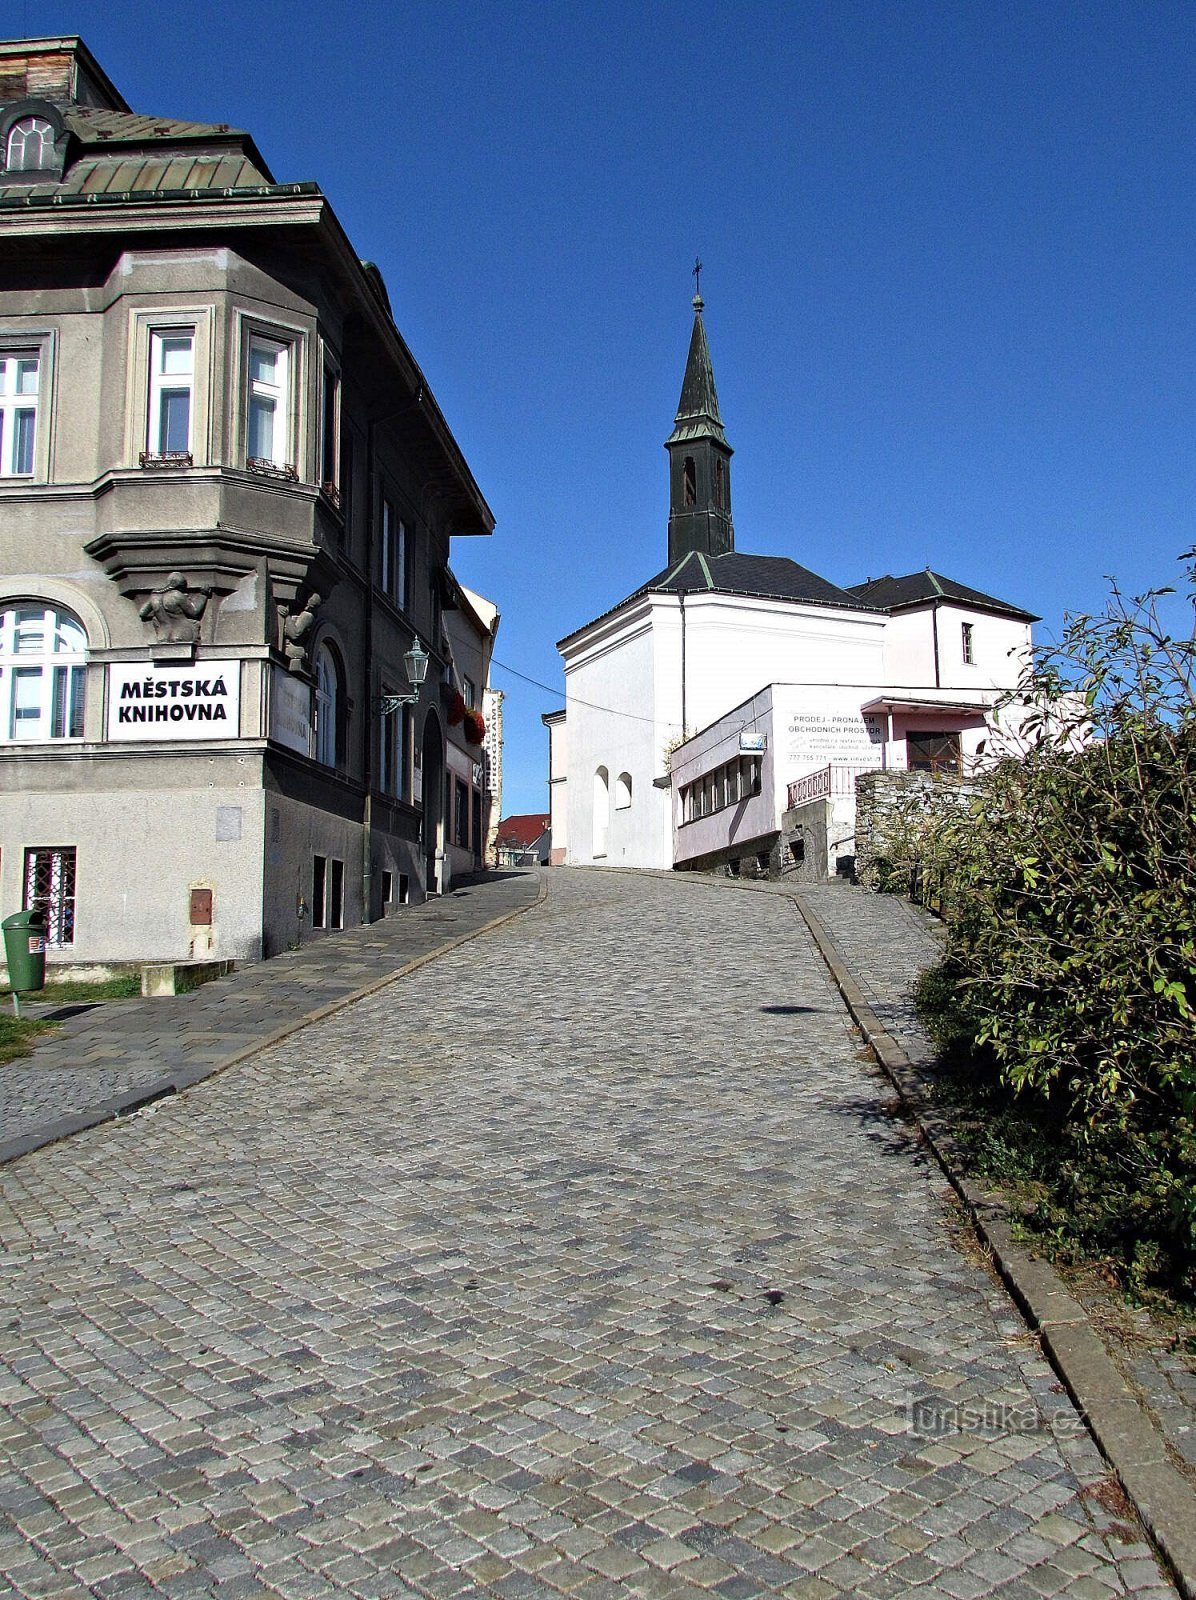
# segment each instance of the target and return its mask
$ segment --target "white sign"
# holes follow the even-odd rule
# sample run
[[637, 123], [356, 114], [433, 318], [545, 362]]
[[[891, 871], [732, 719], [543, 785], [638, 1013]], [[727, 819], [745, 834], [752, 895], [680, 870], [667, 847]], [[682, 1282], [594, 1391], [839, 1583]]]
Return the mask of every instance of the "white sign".
[[311, 686], [299, 677], [276, 665], [272, 668], [269, 734], [270, 739], [305, 756], [310, 756], [312, 752]]
[[739, 753], [744, 754], [761, 754], [765, 752], [767, 745], [767, 736], [763, 733], [755, 733], [741, 732], [739, 739]]
[[199, 662], [184, 666], [163, 666], [146, 663], [112, 663], [109, 667], [108, 738], [114, 741], [171, 741], [224, 740], [239, 737], [240, 662], [235, 659], [209, 663]]
[[787, 762], [790, 770], [798, 771], [834, 763], [863, 768], [879, 767], [884, 734], [882, 720], [873, 715], [864, 715], [857, 711], [848, 714], [825, 712], [798, 712], [791, 715], [787, 728]]

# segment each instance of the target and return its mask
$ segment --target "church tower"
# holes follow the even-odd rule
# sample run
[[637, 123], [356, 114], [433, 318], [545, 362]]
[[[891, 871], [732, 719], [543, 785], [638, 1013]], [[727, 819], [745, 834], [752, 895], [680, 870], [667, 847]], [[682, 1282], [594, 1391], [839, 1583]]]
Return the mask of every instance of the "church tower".
[[730, 458], [733, 452], [724, 435], [702, 314], [705, 305], [699, 293], [693, 297], [694, 321], [685, 374], [674, 429], [665, 445], [670, 457], [670, 511], [668, 529], [668, 559], [670, 568], [692, 551], [715, 557], [735, 550], [730, 495]]

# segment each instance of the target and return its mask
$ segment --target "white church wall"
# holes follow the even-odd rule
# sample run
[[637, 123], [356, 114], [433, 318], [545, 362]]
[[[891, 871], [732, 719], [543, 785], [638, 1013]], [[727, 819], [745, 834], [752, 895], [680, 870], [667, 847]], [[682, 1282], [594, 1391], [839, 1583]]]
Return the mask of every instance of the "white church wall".
[[570, 864], [651, 867], [671, 865], [671, 844], [667, 793], [654, 788], [652, 780], [661, 771], [662, 722], [657, 713], [657, 693], [651, 604], [646, 602], [621, 618], [590, 630], [581, 644], [566, 653], [566, 679], [569, 781], [565, 785], [567, 860]]

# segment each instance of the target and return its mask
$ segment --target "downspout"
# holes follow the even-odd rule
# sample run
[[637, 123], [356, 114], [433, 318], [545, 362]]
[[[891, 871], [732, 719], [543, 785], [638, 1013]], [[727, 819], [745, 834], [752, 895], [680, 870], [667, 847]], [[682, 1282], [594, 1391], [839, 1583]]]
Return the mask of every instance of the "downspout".
[[687, 734], [686, 670], [686, 633], [685, 590], [679, 591], [681, 639], [681, 732], [683, 741]]
[[364, 745], [364, 779], [362, 880], [362, 925], [370, 924], [372, 903], [372, 741], [374, 730], [371, 692], [373, 613], [372, 589], [373, 575], [373, 533], [375, 518], [375, 423], [372, 419], [367, 425], [367, 513], [365, 535], [365, 613], [362, 679], [366, 721]]
[[940, 671], [939, 640], [937, 621], [938, 604], [937, 600], [932, 606], [932, 625], [934, 660], [934, 666], [935, 688], [941, 687]]

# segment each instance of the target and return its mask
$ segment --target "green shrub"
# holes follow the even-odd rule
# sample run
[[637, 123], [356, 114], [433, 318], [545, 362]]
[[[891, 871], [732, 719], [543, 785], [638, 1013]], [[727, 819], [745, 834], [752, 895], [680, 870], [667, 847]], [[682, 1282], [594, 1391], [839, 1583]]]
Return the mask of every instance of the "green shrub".
[[[969, 1037], [1058, 1145], [1040, 1221], [1119, 1261], [1127, 1283], [1139, 1291], [1157, 1285], [1196, 1300], [1196, 907], [1196, 640], [1171, 635], [1160, 621], [1161, 591], [1127, 601], [1115, 587], [1106, 613], [1069, 622], [1061, 647], [1038, 660], [1004, 714], [1021, 732], [1024, 747], [983, 774], [965, 828], [944, 824], [947, 848], [936, 853], [947, 932], [946, 982], [955, 1020], [933, 1024], [943, 1048], [957, 1051]], [[1196, 592], [1196, 571], [1188, 552], [1189, 598]]]

